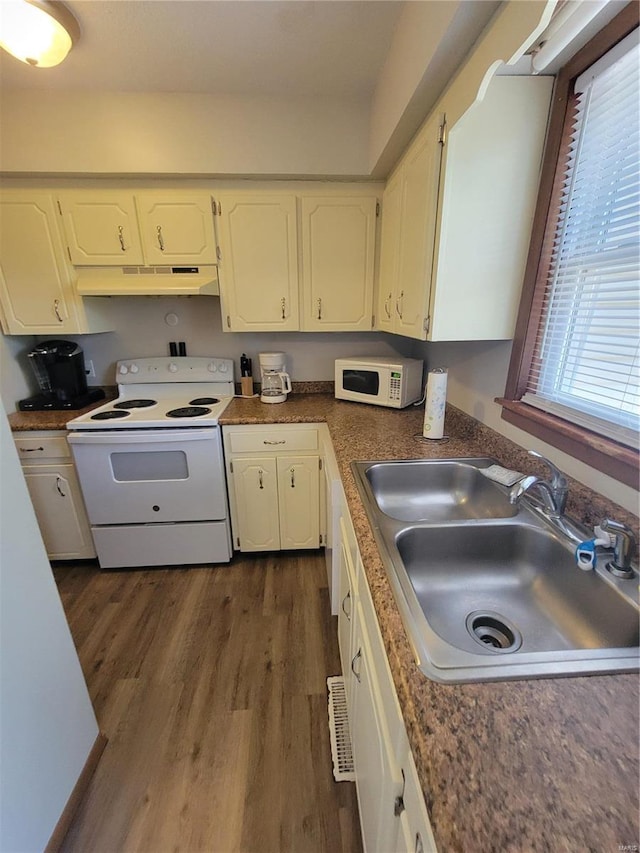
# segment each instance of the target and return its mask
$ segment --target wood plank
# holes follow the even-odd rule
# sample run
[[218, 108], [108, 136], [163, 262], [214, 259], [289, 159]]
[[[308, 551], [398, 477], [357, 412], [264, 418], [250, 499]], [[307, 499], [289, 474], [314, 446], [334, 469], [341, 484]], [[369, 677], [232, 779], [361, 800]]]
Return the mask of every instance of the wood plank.
[[64, 853], [130, 851], [228, 853], [240, 851], [311, 853], [361, 850], [355, 785], [333, 781], [327, 715], [326, 677], [340, 673], [335, 620], [331, 617], [323, 555], [295, 552], [264, 555], [237, 555], [229, 566], [102, 572], [90, 564], [56, 567], [54, 572], [100, 725], [110, 741], [61, 848]]

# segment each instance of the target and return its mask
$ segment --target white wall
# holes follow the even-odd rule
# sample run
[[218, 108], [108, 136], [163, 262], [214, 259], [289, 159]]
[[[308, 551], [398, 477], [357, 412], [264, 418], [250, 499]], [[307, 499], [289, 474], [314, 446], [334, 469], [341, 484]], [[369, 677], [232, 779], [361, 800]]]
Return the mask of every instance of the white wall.
[[98, 734], [98, 728], [78, 659], [37, 525], [4, 410], [0, 405], [0, 455], [3, 463], [0, 491], [0, 719], [0, 852], [9, 853], [35, 853], [44, 849], [58, 821]]
[[26, 354], [36, 341], [36, 337], [28, 336], [7, 336], [0, 334], [0, 395], [7, 411], [14, 411], [16, 401], [30, 395], [38, 390], [35, 377], [27, 362]]
[[326, 176], [368, 175], [369, 105], [358, 101], [297, 98], [234, 97], [193, 94], [114, 92], [57, 92], [18, 90], [0, 92], [0, 168], [6, 173], [59, 174], [223, 175]]

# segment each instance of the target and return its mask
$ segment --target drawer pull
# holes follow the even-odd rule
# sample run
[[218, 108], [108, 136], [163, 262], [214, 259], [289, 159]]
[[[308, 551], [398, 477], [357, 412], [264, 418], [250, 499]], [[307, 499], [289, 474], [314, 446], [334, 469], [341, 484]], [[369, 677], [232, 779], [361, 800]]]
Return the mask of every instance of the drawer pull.
[[162, 233], [162, 226], [158, 224], [157, 229], [157, 240], [159, 249], [164, 252], [165, 248], [164, 241]]
[[352, 672], [356, 678], [359, 683], [361, 682], [361, 674], [355, 670], [355, 663], [358, 659], [362, 657], [362, 650], [358, 649], [357, 653], [353, 658], [351, 664], [351, 668]]
[[123, 233], [123, 226], [119, 224], [118, 229], [118, 237], [122, 253], [123, 252], [127, 251], [126, 250]]
[[266, 445], [282, 445], [286, 444], [286, 440], [263, 440], [263, 444]]
[[19, 448], [19, 449], [21, 453], [32, 452], [44, 452], [44, 447], [40, 446], [41, 447], [33, 448]]
[[351, 599], [351, 594], [349, 590], [343, 599], [341, 604], [342, 610], [347, 619], [351, 622], [351, 607], [348, 613], [345, 606], [347, 601]]
[[59, 308], [60, 302], [58, 299], [54, 299], [53, 305], [55, 314], [57, 319], [60, 323], [63, 323], [63, 317], [61, 316]]
[[264, 489], [263, 480], [263, 470], [259, 469], [258, 473], [259, 489]]
[[295, 468], [292, 467], [290, 470], [291, 480], [291, 488], [295, 488]]
[[391, 319], [391, 312], [389, 309], [389, 305], [391, 301], [392, 295], [391, 291], [384, 303], [384, 308], [387, 318], [387, 319]]
[[65, 492], [62, 489], [60, 484], [65, 482], [62, 478], [58, 477], [56, 479], [56, 487], [58, 492], [63, 498], [67, 496]]
[[286, 298], [282, 297], [280, 301], [281, 308], [281, 312], [282, 320], [286, 320]]

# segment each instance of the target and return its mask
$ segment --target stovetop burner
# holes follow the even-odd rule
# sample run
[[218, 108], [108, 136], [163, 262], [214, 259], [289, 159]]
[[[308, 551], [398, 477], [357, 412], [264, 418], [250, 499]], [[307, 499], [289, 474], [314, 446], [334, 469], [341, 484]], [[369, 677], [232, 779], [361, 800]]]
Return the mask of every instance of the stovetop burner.
[[153, 406], [157, 404], [157, 401], [152, 399], [132, 399], [113, 404], [115, 409], [126, 409], [145, 408]]
[[195, 417], [208, 414], [212, 411], [208, 408], [200, 406], [187, 406], [185, 407], [177, 408], [166, 412], [166, 417], [175, 418], [180, 418]]
[[121, 410], [117, 411], [113, 410], [106, 411], [100, 412], [90, 416], [92, 420], [107, 420], [124, 418], [128, 417], [130, 413], [127, 411]]
[[218, 403], [220, 399], [213, 397], [200, 397], [192, 400], [189, 403], [190, 406], [204, 406]]

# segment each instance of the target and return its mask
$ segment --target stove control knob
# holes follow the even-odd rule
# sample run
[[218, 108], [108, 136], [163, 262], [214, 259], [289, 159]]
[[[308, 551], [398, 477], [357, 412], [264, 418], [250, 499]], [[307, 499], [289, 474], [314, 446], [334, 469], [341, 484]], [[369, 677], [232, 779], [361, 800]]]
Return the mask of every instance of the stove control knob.
[[222, 373], [226, 373], [228, 370], [228, 366], [225, 362], [221, 362], [219, 366], [219, 371]]
[[214, 363], [213, 361], [208, 364], [207, 368], [209, 372], [215, 373], [216, 372], [218, 368], [215, 362]]
[[129, 371], [128, 367], [124, 364], [121, 364], [119, 368], [119, 373], [124, 375], [128, 373]]
[[168, 368], [168, 370], [172, 373], [177, 373], [178, 371], [178, 366], [174, 363], [169, 363]]
[[137, 364], [133, 363], [130, 367], [129, 369], [130, 373], [135, 374], [139, 372], [139, 368]]

